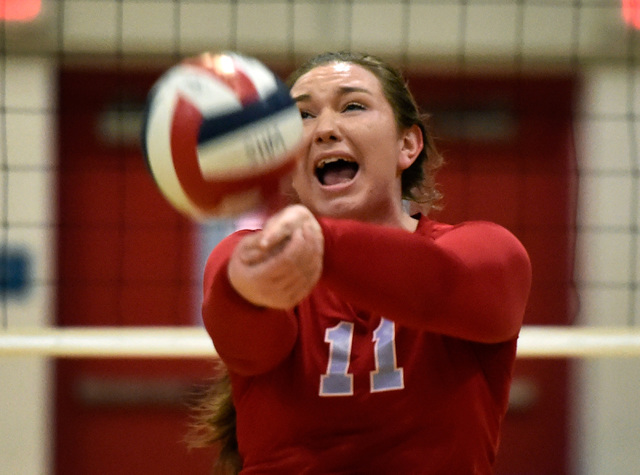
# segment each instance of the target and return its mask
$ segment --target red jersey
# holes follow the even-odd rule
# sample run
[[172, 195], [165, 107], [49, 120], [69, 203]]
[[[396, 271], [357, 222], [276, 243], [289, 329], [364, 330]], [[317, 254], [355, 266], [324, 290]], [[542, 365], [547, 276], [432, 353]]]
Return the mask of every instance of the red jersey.
[[205, 268], [203, 318], [217, 351], [229, 369], [237, 415], [237, 437], [245, 473], [304, 474], [490, 474], [498, 445], [500, 424], [506, 411], [517, 339], [530, 286], [531, 272], [528, 256], [518, 240], [505, 229], [487, 222], [469, 222], [454, 226], [441, 224], [422, 217], [415, 233], [372, 224], [326, 218], [319, 218], [325, 238], [324, 274], [310, 295], [289, 312], [256, 307], [241, 298], [230, 285], [225, 270], [233, 247], [246, 232], [239, 232], [227, 238], [212, 252]]

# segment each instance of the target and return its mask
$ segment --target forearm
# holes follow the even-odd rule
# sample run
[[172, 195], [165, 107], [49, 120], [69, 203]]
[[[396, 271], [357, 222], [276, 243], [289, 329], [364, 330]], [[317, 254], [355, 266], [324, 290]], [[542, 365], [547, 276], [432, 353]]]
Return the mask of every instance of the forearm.
[[437, 239], [396, 229], [355, 222], [346, 223], [325, 219], [320, 222], [326, 239], [323, 282], [348, 301], [401, 323], [418, 328], [475, 341], [489, 342], [502, 341], [516, 336], [520, 327], [530, 284], [530, 265], [526, 253], [518, 241], [504, 229], [488, 223], [477, 223], [450, 231]]
[[227, 272], [230, 256], [240, 240], [248, 233], [238, 233], [224, 240], [211, 254], [206, 265], [204, 279], [204, 297], [202, 309], [203, 321], [218, 353], [233, 372], [248, 375], [261, 373], [274, 366], [288, 354], [295, 341], [297, 330], [297, 323], [289, 312], [254, 305], [241, 296], [230, 283]]

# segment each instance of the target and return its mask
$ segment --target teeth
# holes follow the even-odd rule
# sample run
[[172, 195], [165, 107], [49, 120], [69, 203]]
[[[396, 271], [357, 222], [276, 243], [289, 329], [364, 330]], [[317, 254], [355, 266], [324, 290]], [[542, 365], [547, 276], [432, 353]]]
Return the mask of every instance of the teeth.
[[325, 158], [319, 161], [316, 167], [320, 169], [324, 168], [327, 164], [336, 162], [341, 161], [345, 161], [349, 162], [353, 161], [342, 157], [328, 157], [330, 158]]

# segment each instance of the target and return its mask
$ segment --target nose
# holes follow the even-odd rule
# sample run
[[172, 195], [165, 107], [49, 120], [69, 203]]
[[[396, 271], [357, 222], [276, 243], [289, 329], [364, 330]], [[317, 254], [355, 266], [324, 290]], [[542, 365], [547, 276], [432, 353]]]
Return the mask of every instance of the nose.
[[340, 140], [339, 121], [334, 111], [327, 111], [325, 110], [316, 117], [315, 123], [315, 127], [313, 131], [313, 141], [317, 143], [328, 143], [338, 141]]

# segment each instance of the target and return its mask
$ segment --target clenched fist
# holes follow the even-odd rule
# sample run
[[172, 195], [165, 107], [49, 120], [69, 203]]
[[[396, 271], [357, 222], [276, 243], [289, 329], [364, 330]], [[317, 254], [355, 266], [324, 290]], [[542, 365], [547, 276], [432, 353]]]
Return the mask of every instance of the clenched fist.
[[324, 239], [320, 225], [311, 212], [303, 205], [293, 205], [282, 210], [267, 221], [262, 230], [246, 236], [240, 241], [231, 256], [228, 268], [229, 280], [238, 293], [248, 301], [258, 306], [280, 309], [288, 309], [293, 307], [309, 294], [320, 278], [322, 271], [324, 248]]

